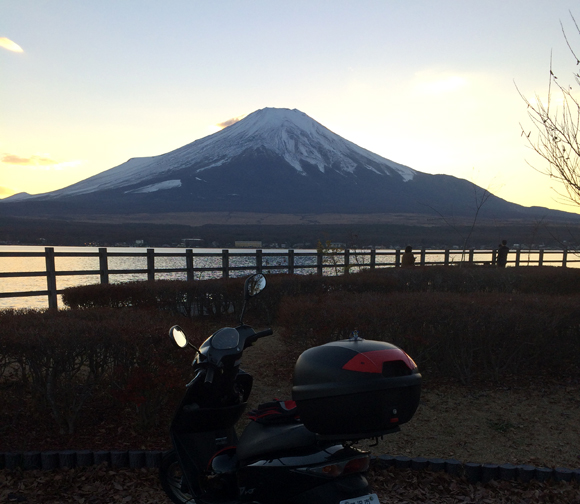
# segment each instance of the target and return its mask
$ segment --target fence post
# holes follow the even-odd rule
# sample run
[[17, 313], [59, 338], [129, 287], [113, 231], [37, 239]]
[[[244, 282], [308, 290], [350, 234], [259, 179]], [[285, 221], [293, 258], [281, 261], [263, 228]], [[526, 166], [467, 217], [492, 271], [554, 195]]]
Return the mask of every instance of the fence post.
[[154, 281], [155, 279], [155, 266], [154, 249], [149, 248], [146, 252], [147, 252], [147, 280], [150, 281]]
[[262, 273], [262, 265], [263, 263], [262, 258], [263, 260], [262, 254], [262, 250], [256, 250], [256, 273]]
[[348, 248], [347, 247], [344, 251], [344, 259], [343, 272], [344, 274], [348, 274], [349, 273], [350, 265], [350, 252]]
[[293, 275], [294, 273], [294, 251], [293, 249], [289, 249], [288, 252], [288, 273], [289, 275]]
[[566, 249], [563, 250], [562, 267], [567, 267], [567, 256], [568, 250]]
[[193, 268], [194, 266], [193, 253], [192, 249], [186, 249], [186, 261], [187, 277], [187, 281], [193, 281], [194, 279], [194, 275]]
[[45, 247], [45, 257], [47, 277], [48, 303], [49, 309], [54, 310], [58, 309], [57, 301], [56, 284], [56, 272], [55, 263], [54, 248], [50, 247]]
[[100, 280], [100, 284], [109, 284], [108, 260], [107, 252], [107, 248], [98, 248], [99, 258]]
[[229, 278], [229, 253], [228, 249], [223, 249], [222, 252], [222, 274], [223, 278]]
[[425, 266], [425, 260], [426, 254], [425, 247], [423, 247], [421, 248], [420, 257], [420, 264], [421, 266]]
[[[45, 253], [47, 288], [46, 292], [49, 309], [58, 309], [58, 301], [55, 259], [56, 254], [53, 247], [45, 247]], [[98, 248], [99, 270], [94, 275], [100, 275], [101, 284], [109, 284], [111, 272], [108, 268], [108, 248]], [[401, 250], [388, 251], [383, 254], [377, 253], [375, 249], [371, 249], [370, 254], [371, 258], [370, 262], [371, 268], [384, 265], [376, 262], [377, 255], [395, 255], [394, 264], [389, 262], [389, 266], [401, 267]], [[185, 251], [187, 280], [193, 280], [195, 275], [194, 260], [196, 256], [204, 258], [205, 254], [194, 254], [191, 248]], [[554, 254], [555, 258], [560, 251], [553, 249], [548, 249], [546, 254], [546, 250], [537, 248], [538, 266], [549, 265], [553, 263], [557, 264], [557, 259], [551, 260], [549, 255]], [[155, 272], [155, 266], [154, 262], [155, 256], [154, 249], [147, 249], [147, 269], [138, 271], [147, 273], [149, 280], [154, 280]], [[225, 278], [230, 277], [229, 251], [225, 248], [222, 252], [222, 265], [211, 270], [217, 272], [222, 271]], [[288, 274], [294, 275], [297, 267], [295, 261], [295, 251], [288, 248]], [[316, 269], [319, 276], [323, 275], [325, 265], [323, 252], [319, 251], [316, 255], [317, 259]], [[509, 265], [521, 266], [521, 249], [516, 249], [509, 253], [515, 253], [515, 259], [512, 255]], [[563, 249], [561, 267], [567, 267], [567, 261], [568, 249]], [[350, 250], [345, 250], [345, 264], [347, 271], [350, 264]], [[445, 249], [445, 265], [450, 265], [450, 249]], [[429, 250], [421, 248], [421, 264], [425, 263], [424, 255]], [[496, 249], [492, 249], [492, 263], [497, 264]], [[258, 264], [262, 264], [264, 270], [263, 257], [263, 250], [257, 251], [258, 257], [262, 254], [262, 260], [258, 259]], [[474, 249], [469, 249], [469, 261], [473, 262]], [[21, 297], [14, 293], [7, 293], [9, 297]], [[489, 251], [485, 250], [479, 250], [480, 256]], [[529, 260], [524, 260], [524, 264], [534, 264]], [[218, 254], [212, 253], [210, 257], [214, 257]], [[309, 252], [306, 256], [313, 257]], [[327, 262], [326, 267], [331, 268]], [[307, 267], [313, 269], [313, 265]]]
[[492, 266], [495, 266], [497, 262], [497, 249], [492, 249], [492, 260], [491, 262]]

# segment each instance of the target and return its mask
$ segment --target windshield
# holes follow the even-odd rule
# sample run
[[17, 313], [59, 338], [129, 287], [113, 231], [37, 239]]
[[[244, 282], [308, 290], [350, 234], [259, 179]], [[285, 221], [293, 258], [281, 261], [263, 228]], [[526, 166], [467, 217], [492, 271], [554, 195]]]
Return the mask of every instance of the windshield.
[[211, 346], [216, 349], [221, 350], [231, 349], [237, 347], [239, 343], [239, 334], [237, 330], [233, 328], [223, 328], [214, 333], [211, 339]]

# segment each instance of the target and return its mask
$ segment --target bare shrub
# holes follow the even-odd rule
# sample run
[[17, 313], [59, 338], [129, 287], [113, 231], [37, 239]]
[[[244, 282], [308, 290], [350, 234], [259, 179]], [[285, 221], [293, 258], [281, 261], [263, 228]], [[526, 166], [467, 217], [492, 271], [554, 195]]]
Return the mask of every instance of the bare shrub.
[[468, 296], [454, 293], [436, 293], [422, 292], [393, 294], [337, 292], [322, 296], [301, 296], [285, 299], [281, 305], [278, 319], [285, 336], [306, 346], [348, 337], [355, 328], [363, 338], [387, 341], [401, 347], [413, 357], [427, 375], [450, 377], [468, 385], [473, 379], [490, 379], [498, 381], [508, 374], [523, 373], [537, 374], [552, 370], [555, 362], [577, 371], [576, 359], [580, 356], [579, 346], [580, 312], [574, 297], [558, 296], [535, 296], [523, 294], [474, 293]]
[[114, 383], [113, 371], [122, 365], [130, 372], [137, 368], [153, 377], [147, 390], [156, 390], [156, 394], [150, 393], [142, 405], [151, 416], [164, 404], [168, 395], [166, 376], [172, 376], [173, 370], [178, 369], [183, 373], [187, 373], [189, 356], [170, 347], [167, 330], [175, 321], [173, 316], [165, 316], [140, 310], [95, 309], [78, 311], [25, 311], [2, 313], [1, 318], [6, 324], [0, 325], [0, 341], [5, 342], [6, 352], [14, 361], [22, 363], [22, 374], [24, 386], [28, 381], [35, 400], [35, 407], [40, 411], [48, 409], [62, 433], [72, 434], [76, 428], [80, 412], [97, 387], [112, 387]]

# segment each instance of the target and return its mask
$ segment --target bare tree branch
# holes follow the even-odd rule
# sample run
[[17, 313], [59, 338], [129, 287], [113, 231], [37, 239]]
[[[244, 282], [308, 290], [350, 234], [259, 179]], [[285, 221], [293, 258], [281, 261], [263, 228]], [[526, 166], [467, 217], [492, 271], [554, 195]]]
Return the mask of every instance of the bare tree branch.
[[[476, 226], [479, 214], [481, 209], [492, 195], [488, 189], [483, 189], [479, 187], [474, 183], [472, 183], [475, 203], [475, 211], [471, 225], [467, 235], [463, 235], [459, 229], [453, 223], [448, 221], [442, 213], [430, 205], [425, 204], [425, 206], [438, 214], [444, 222], [456, 232], [463, 241], [461, 262], [464, 262], [467, 248], [471, 237]], [[482, 189], [481, 196], [479, 193], [478, 189]]]
[[[555, 191], [560, 195], [571, 201], [576, 205], [580, 205], [580, 102], [575, 96], [577, 90], [571, 85], [561, 84], [553, 70], [552, 63], [552, 57], [550, 57], [550, 64], [548, 94], [545, 104], [537, 94], [533, 101], [525, 97], [518, 88], [518, 92], [527, 106], [528, 114], [536, 133], [535, 137], [521, 125], [522, 133], [526, 138], [533, 151], [547, 162], [547, 166], [537, 170], [562, 183], [566, 193]], [[565, 40], [571, 53], [576, 61], [576, 66], [580, 63], [562, 25]], [[576, 86], [580, 86], [580, 75], [575, 71], [574, 80]], [[580, 28], [571, 14], [578, 35], [580, 35]]]

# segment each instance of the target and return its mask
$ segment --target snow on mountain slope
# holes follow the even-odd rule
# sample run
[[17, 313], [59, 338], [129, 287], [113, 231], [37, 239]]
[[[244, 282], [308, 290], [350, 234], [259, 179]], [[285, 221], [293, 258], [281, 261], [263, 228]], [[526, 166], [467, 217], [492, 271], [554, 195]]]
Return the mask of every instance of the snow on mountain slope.
[[134, 190], [125, 191], [125, 193], [134, 193], [138, 194], [143, 193], [148, 193], [180, 187], [182, 186], [181, 180], [178, 179], [174, 180], [168, 180], [155, 184], [148, 185]]
[[336, 164], [342, 170], [352, 172], [358, 163], [374, 171], [379, 172], [369, 161], [385, 166], [384, 173], [389, 174], [389, 169], [395, 170], [406, 180], [412, 180], [415, 170], [393, 162], [364, 149], [332, 132], [302, 112], [297, 110], [266, 108], [257, 111], [231, 126], [214, 135], [206, 137], [209, 145], [205, 145], [204, 139], [183, 148], [194, 147], [204, 151], [215, 147], [209, 140], [220, 135], [220, 140], [225, 143], [213, 162], [203, 169], [207, 169], [222, 163], [221, 157], [226, 159], [238, 153], [240, 146], [261, 146], [281, 156], [299, 172], [304, 173], [301, 164], [301, 160], [314, 165], [322, 172], [327, 168]]
[[[82, 194], [143, 183], [143, 187], [132, 191], [147, 192], [149, 179], [166, 175], [171, 179], [171, 172], [186, 168], [199, 172], [221, 165], [248, 150], [265, 149], [280, 156], [301, 174], [306, 175], [302, 162], [315, 166], [322, 172], [332, 169], [341, 172], [352, 173], [357, 166], [366, 168], [382, 175], [398, 175], [405, 181], [412, 180], [417, 172], [373, 153], [335, 134], [299, 110], [265, 108], [254, 112], [236, 123], [220, 131], [165, 154], [153, 157], [133, 158], [122, 164], [85, 180], [42, 196], [57, 197]], [[157, 190], [175, 187], [162, 185]]]
[[154, 157], [132, 158], [122, 164], [89, 178], [64, 188], [47, 194], [49, 196], [60, 197], [88, 193], [122, 186], [137, 182], [145, 178], [149, 178], [152, 170], [146, 168], [163, 156], [158, 156]]

